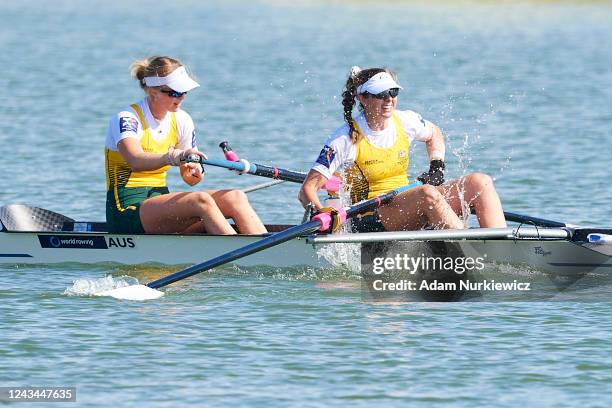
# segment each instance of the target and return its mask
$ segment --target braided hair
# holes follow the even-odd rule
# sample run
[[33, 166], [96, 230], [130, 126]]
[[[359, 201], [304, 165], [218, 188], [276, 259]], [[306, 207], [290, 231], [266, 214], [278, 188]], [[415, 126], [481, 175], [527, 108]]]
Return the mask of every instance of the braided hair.
[[[396, 80], [396, 73], [386, 68], [373, 68], [361, 69], [356, 66], [352, 68], [346, 83], [344, 91], [342, 93], [342, 102], [344, 114], [344, 119], [349, 127], [349, 133], [352, 143], [356, 144], [359, 140], [359, 133], [355, 130], [352, 114], [356, 98], [357, 98], [357, 88], [366, 82], [375, 75], [382, 72], [388, 72]], [[363, 107], [360, 102], [359, 109], [363, 111]]]

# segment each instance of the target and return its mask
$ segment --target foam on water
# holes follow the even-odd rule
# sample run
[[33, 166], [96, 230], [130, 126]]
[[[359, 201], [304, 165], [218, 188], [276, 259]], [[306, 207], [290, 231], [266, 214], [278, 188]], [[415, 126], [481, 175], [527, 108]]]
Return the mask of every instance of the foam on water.
[[113, 297], [117, 299], [128, 300], [147, 300], [156, 299], [162, 297], [165, 293], [140, 284], [137, 279], [129, 276], [123, 276], [116, 278], [108, 275], [103, 278], [93, 279], [84, 278], [75, 280], [72, 286], [65, 290], [64, 294], [71, 296], [94, 296]]
[[352, 271], [359, 272], [361, 271], [361, 258], [360, 245], [352, 243], [335, 243], [323, 246], [317, 249], [317, 256], [324, 258], [327, 261], [335, 268], [346, 268]]
[[129, 286], [138, 285], [139, 283], [137, 279], [129, 276], [124, 276], [113, 278], [110, 274], [102, 278], [83, 278], [75, 280], [72, 286], [68, 287], [64, 292], [65, 295], [72, 296], [93, 296], [103, 292]]

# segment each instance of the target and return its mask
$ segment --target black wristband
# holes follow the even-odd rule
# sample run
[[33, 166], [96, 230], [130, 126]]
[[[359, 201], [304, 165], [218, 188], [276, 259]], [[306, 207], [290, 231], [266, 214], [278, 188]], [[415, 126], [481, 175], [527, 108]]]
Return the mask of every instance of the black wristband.
[[440, 170], [445, 170], [445, 164], [443, 160], [435, 159], [437, 160], [431, 160], [430, 163], [430, 172], [434, 172]]

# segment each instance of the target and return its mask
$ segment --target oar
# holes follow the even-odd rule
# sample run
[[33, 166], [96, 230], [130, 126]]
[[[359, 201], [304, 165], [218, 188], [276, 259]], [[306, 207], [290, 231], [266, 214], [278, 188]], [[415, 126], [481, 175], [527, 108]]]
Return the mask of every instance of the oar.
[[[532, 225], [537, 227], [560, 228], [568, 227], [568, 224], [562, 222], [545, 219], [511, 212], [504, 211], [504, 216], [506, 221], [516, 222], [526, 224]], [[476, 214], [475, 213], [474, 209], [471, 209], [472, 214]]]
[[225, 168], [236, 171], [269, 178], [277, 179], [299, 183], [303, 182], [306, 176], [304, 173], [274, 167], [264, 166], [259, 164], [251, 163], [243, 159], [237, 162], [226, 160], [209, 158], [201, 160], [202, 164]]
[[[256, 175], [300, 183], [304, 181], [306, 177], [305, 173], [291, 171], [274, 167], [270, 167], [253, 164], [243, 159], [239, 159], [235, 153], [229, 146], [228, 142], [222, 142], [220, 146], [229, 160], [220, 160], [210, 159], [201, 161], [205, 164], [208, 164], [219, 167], [224, 167], [229, 169]], [[505, 219], [509, 221], [529, 224], [542, 227], [549, 227], [553, 228], [568, 227], [566, 223], [531, 216], [512, 212], [504, 212]], [[332, 176], [327, 182], [324, 188], [329, 191], [338, 191], [340, 180]], [[194, 161], [200, 161], [200, 156], [194, 156]]]
[[[232, 150], [227, 140], [219, 144], [224, 153], [226, 160], [218, 159], [201, 159], [201, 157], [195, 155], [188, 158], [188, 161], [194, 161], [213, 166], [225, 168], [243, 173], [298, 183], [302, 183], [306, 178], [306, 173], [289, 170], [274, 166], [274, 167], [251, 163], [245, 159], [240, 159], [236, 153]], [[339, 178], [334, 176], [328, 180], [323, 188], [329, 191], [337, 192], [341, 181]]]
[[512, 212], [508, 212], [504, 211], [504, 216], [507, 221], [517, 222], [542, 227], [558, 228], [569, 227], [566, 223], [525, 215]]
[[[309, 221], [274, 234], [247, 245], [188, 268], [151, 282], [146, 285], [134, 285], [111, 290], [99, 294], [105, 296], [110, 296], [122, 299], [130, 299], [145, 300], [149, 294], [153, 298], [159, 297], [164, 293], [154, 290], [194, 275], [228, 263], [233, 261], [278, 245], [300, 236], [320, 231], [328, 230], [333, 220], [329, 213], [322, 213], [315, 216]], [[338, 210], [341, 223], [361, 213], [372, 210], [388, 202], [400, 193], [423, 184], [419, 182], [405, 186], [384, 194]], [[133, 291], [136, 295], [131, 297]]]

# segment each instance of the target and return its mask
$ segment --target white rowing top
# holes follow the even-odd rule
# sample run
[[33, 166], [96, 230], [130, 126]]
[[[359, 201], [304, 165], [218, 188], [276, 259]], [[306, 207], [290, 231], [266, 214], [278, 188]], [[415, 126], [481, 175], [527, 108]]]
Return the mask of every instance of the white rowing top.
[[[142, 124], [136, 112], [130, 106], [123, 110], [117, 114], [112, 116], [109, 123], [105, 144], [107, 148], [114, 151], [118, 151], [117, 144], [122, 140], [128, 137], [133, 137], [140, 140], [144, 133]], [[178, 143], [176, 147], [182, 149], [197, 147], [194, 122], [188, 113], [182, 110], [178, 110], [175, 114], [178, 131]], [[155, 140], [160, 140], [164, 138], [170, 130], [171, 122], [171, 115], [170, 111], [161, 122], [154, 118], [151, 112], [146, 97], [136, 104], [140, 107], [147, 123], [150, 129], [151, 135]]]
[[[348, 124], [344, 124], [330, 135], [316, 162], [312, 165], [312, 169], [317, 171], [327, 178], [331, 178], [334, 172], [341, 168], [348, 168], [352, 167], [356, 158], [356, 145], [351, 141]], [[434, 125], [430, 122], [425, 120], [416, 112], [409, 110], [403, 111], [395, 110], [394, 112], [399, 119], [410, 141], [417, 140], [423, 142], [430, 140], [433, 134]], [[373, 145], [380, 148], [389, 148], [395, 144], [397, 132], [394, 119], [389, 120], [387, 127], [381, 131], [373, 131], [368, 125], [363, 112], [354, 118], [365, 138]]]

